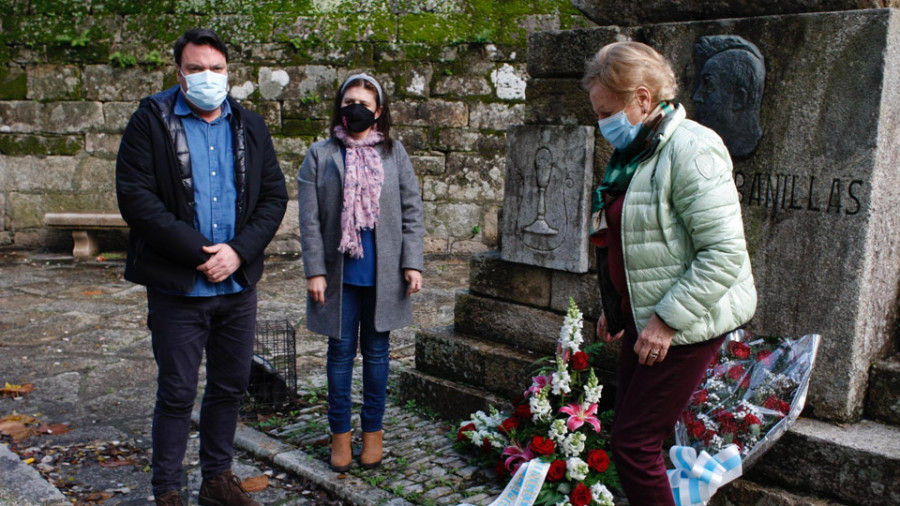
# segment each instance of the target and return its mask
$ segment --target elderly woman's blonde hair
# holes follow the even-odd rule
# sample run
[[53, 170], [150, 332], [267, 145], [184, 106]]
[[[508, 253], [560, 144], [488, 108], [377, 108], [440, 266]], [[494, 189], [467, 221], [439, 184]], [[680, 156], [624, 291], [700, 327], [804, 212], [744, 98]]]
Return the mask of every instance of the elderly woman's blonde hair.
[[649, 46], [640, 42], [626, 41], [612, 43], [602, 47], [587, 64], [582, 82], [584, 89], [588, 91], [595, 83], [601, 83], [610, 91], [623, 99], [628, 100], [639, 86], [645, 86], [651, 93], [654, 101], [674, 100], [678, 87], [673, 70], [666, 58]]

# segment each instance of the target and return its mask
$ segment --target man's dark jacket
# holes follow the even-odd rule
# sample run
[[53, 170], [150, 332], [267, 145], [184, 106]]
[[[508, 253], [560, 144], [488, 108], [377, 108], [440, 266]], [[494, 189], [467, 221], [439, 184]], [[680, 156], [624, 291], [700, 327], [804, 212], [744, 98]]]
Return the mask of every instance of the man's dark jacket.
[[[192, 289], [199, 272], [195, 269], [211, 256], [200, 248], [213, 244], [194, 227], [194, 198], [190, 158], [186, 135], [181, 120], [173, 111], [180, 87], [175, 87], [143, 99], [127, 125], [120, 145], [116, 167], [116, 186], [120, 213], [130, 227], [130, 238], [124, 278], [139, 284], [186, 292]], [[234, 274], [235, 278], [244, 288], [254, 285], [262, 275], [264, 250], [276, 232], [284, 215], [288, 198], [285, 183], [266, 124], [259, 115], [245, 109], [229, 96], [232, 113], [230, 121], [233, 138], [235, 184], [237, 195], [235, 237], [228, 243], [244, 262]]]

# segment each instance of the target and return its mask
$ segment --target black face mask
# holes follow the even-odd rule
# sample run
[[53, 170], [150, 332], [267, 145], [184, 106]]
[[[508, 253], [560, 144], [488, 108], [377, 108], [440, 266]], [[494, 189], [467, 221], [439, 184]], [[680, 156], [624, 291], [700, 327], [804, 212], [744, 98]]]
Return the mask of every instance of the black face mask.
[[375, 113], [370, 110], [361, 104], [356, 103], [342, 107], [340, 111], [342, 119], [342, 123], [345, 128], [351, 132], [357, 133], [365, 131], [376, 122]]

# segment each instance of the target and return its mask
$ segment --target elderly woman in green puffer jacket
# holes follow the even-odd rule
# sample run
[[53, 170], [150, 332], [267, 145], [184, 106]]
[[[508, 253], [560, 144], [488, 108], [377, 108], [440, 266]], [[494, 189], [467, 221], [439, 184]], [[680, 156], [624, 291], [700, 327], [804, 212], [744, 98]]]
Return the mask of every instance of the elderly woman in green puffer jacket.
[[605, 341], [622, 339], [611, 447], [625, 493], [632, 504], [674, 505], [666, 474], [662, 445], [724, 339], [725, 334], [749, 321], [756, 309], [756, 293], [745, 241], [738, 194], [732, 178], [732, 165], [727, 149], [715, 132], [687, 118], [683, 107], [674, 101], [677, 85], [669, 62], [649, 46], [635, 42], [618, 42], [603, 47], [587, 65], [584, 81], [602, 136], [615, 147], [594, 200], [593, 242], [599, 246], [604, 313], [598, 321], [597, 335]]

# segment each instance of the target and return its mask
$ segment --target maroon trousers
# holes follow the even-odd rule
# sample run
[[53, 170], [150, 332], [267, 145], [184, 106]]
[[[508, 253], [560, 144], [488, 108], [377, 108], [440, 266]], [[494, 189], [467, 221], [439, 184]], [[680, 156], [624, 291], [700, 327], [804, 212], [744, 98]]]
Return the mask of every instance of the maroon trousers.
[[662, 447], [665, 439], [670, 435], [678, 418], [687, 405], [709, 364], [725, 338], [719, 337], [702, 343], [670, 347], [664, 360], [651, 366], [640, 365], [634, 347], [638, 336], [632, 323], [627, 326], [621, 343], [615, 413], [610, 439], [613, 456], [623, 489], [632, 506], [674, 506], [673, 494], [668, 482]]

